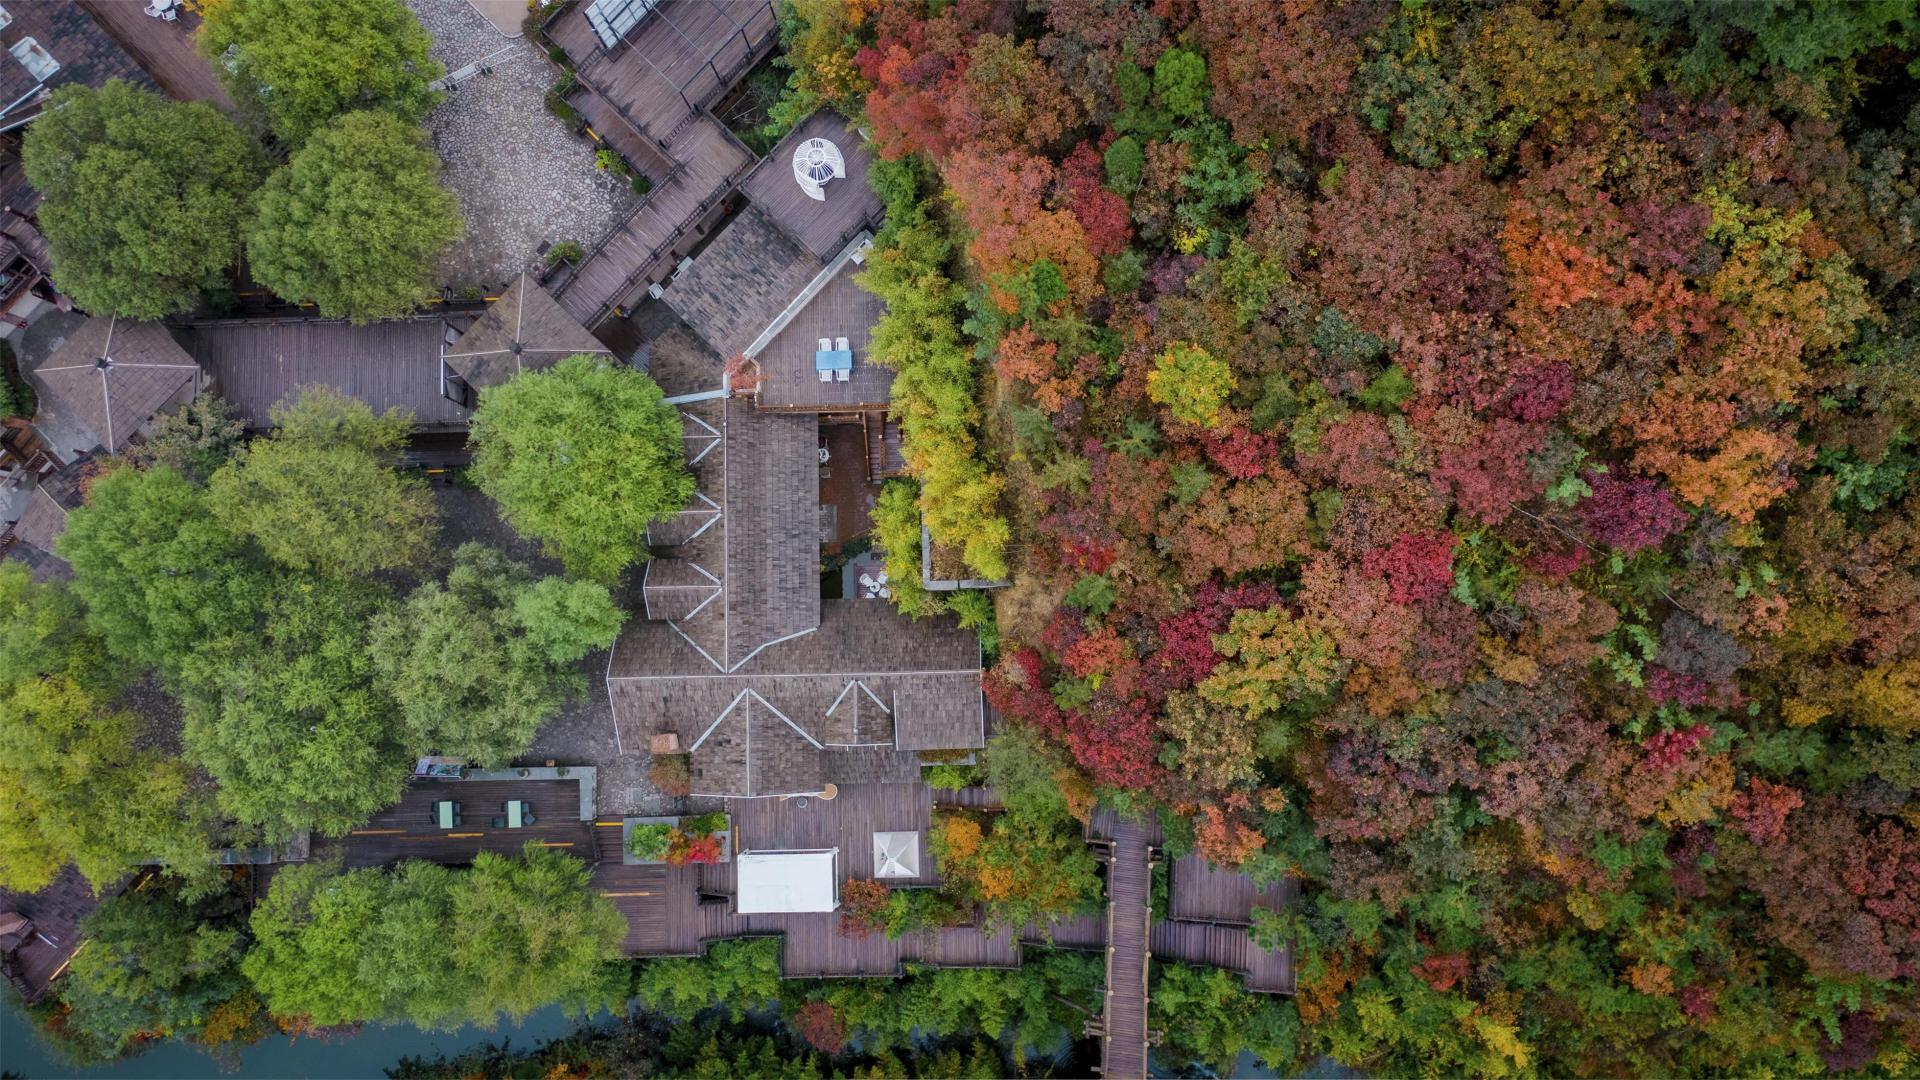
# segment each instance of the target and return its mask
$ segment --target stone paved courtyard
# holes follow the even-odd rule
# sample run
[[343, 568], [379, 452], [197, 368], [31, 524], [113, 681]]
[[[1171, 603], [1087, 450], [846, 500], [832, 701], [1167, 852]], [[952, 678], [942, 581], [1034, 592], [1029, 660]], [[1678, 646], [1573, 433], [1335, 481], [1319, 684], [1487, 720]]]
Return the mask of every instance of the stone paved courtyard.
[[594, 148], [546, 110], [542, 98], [560, 73], [537, 46], [523, 38], [506, 38], [465, 0], [407, 0], [434, 40], [433, 55], [451, 72], [482, 59], [493, 71], [461, 82], [426, 122], [444, 164], [444, 180], [457, 196], [466, 219], [466, 233], [443, 262], [441, 280], [452, 287], [496, 286], [534, 264], [540, 243], [571, 239], [590, 249], [637, 201], [629, 186], [594, 167]]

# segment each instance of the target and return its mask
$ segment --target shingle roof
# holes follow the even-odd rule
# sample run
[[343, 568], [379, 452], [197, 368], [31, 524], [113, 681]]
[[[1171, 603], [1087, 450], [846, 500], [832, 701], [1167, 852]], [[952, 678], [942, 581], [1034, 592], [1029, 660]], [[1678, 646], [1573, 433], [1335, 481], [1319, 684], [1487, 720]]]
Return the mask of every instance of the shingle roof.
[[[668, 619], [700, 651], [708, 670], [729, 671], [768, 643], [811, 629], [819, 622], [817, 472], [817, 430], [812, 417], [761, 413], [742, 400], [692, 402], [682, 407], [690, 460], [699, 493], [686, 511], [650, 529], [649, 540], [661, 557], [648, 567], [643, 594], [649, 618]], [[712, 602], [682, 603], [666, 594], [669, 587], [697, 584], [703, 580], [720, 586]], [[676, 588], [679, 601], [692, 594]]]
[[181, 331], [181, 340], [212, 377], [216, 389], [255, 430], [268, 427], [271, 408], [301, 387], [314, 384], [330, 386], [380, 412], [395, 408], [410, 409], [420, 427], [464, 427], [471, 414], [444, 394], [441, 356], [448, 324], [440, 317], [414, 317], [354, 325], [348, 322], [311, 319], [258, 319], [200, 322]]
[[666, 287], [663, 300], [725, 360], [740, 354], [806, 286], [827, 262], [804, 251], [757, 208], [751, 205], [737, 214], [685, 270]]
[[53, 543], [66, 527], [68, 509], [37, 483], [29, 496], [27, 505], [14, 526], [14, 534], [19, 541], [47, 554], [53, 554]]
[[[97, 87], [116, 77], [157, 92], [160, 88], [129, 53], [82, 6], [70, 0], [8, 0], [4, 6], [11, 20], [0, 32], [0, 48], [10, 49], [30, 37], [60, 66], [44, 82], [49, 90], [72, 82]], [[35, 88], [36, 80], [20, 61], [10, 56], [0, 61], [0, 105], [16, 102]], [[40, 104], [30, 99], [5, 114], [9, 123]]]
[[763, 650], [731, 673], [719, 672], [669, 626], [659, 621], [631, 623], [616, 646], [608, 679], [616, 716], [635, 744], [654, 731], [673, 730], [692, 754], [695, 792], [714, 795], [752, 795], [817, 791], [822, 784], [901, 781], [917, 778], [915, 750], [977, 748], [985, 743], [978, 639], [949, 619], [908, 620], [879, 601], [823, 600], [819, 628]]
[[449, 368], [477, 389], [502, 383], [524, 370], [540, 370], [574, 354], [611, 353], [604, 344], [590, 334], [540, 286], [523, 273], [446, 352], [444, 358]]
[[198, 383], [199, 367], [160, 324], [94, 317], [80, 327], [33, 372], [110, 452], [123, 448], [141, 427], [166, 408], [191, 399]]

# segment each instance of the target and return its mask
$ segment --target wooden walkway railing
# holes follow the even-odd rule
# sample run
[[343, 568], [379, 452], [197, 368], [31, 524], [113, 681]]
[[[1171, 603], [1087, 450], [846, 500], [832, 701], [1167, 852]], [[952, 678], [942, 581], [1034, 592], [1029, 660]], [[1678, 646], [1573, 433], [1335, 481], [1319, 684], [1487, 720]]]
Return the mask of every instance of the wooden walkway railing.
[[1115, 830], [1108, 879], [1107, 972], [1104, 1021], [1102, 1027], [1102, 1076], [1109, 1078], [1145, 1078], [1147, 1069], [1149, 932], [1151, 916], [1151, 850], [1145, 830], [1123, 819]]

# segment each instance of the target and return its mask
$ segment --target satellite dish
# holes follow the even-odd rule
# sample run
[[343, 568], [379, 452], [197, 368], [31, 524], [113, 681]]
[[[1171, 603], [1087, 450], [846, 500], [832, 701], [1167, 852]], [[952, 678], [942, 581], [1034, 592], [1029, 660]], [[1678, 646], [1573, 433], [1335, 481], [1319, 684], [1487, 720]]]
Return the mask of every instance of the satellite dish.
[[824, 187], [829, 180], [846, 177], [845, 161], [839, 149], [829, 140], [813, 138], [805, 141], [796, 148], [793, 159], [795, 179], [810, 198], [821, 202], [825, 200]]

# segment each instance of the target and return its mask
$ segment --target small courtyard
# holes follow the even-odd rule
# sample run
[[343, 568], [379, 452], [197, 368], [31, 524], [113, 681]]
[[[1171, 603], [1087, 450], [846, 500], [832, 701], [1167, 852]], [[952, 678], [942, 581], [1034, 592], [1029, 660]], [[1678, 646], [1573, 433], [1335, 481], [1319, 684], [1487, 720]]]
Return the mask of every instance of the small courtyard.
[[444, 166], [443, 180], [458, 197], [468, 231], [443, 260], [441, 282], [454, 289], [495, 286], [535, 264], [541, 245], [571, 240], [588, 250], [633, 208], [638, 197], [623, 178], [595, 168], [594, 146], [545, 109], [543, 97], [559, 74], [537, 46], [523, 37], [508, 37], [464, 0], [409, 0], [409, 5], [434, 39], [433, 54], [451, 74], [470, 63], [482, 63], [492, 71], [460, 82], [426, 122]]

